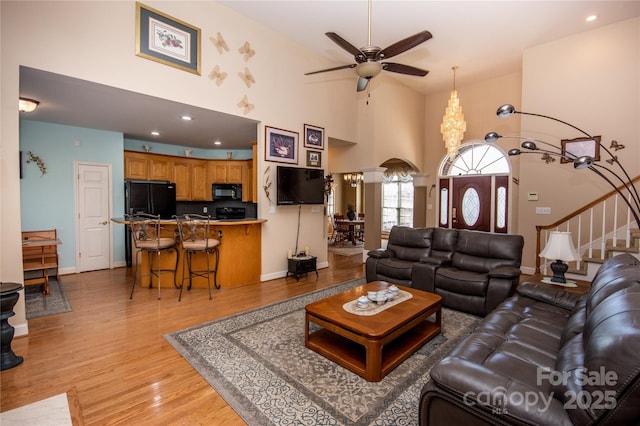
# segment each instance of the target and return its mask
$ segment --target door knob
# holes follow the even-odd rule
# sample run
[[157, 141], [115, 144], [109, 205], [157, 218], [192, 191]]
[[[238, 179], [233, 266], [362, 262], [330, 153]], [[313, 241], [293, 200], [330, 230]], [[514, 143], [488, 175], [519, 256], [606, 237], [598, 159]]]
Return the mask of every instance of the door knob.
[[99, 223], [102, 225], [107, 225], [108, 223], [108, 221], [104, 221]]

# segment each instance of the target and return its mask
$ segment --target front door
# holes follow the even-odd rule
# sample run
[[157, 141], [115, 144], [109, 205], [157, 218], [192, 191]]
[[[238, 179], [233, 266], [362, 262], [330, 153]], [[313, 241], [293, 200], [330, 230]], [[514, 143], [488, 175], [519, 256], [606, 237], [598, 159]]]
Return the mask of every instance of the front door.
[[491, 232], [491, 176], [474, 176], [472, 177], [461, 177], [453, 178], [452, 205], [451, 215], [453, 228], [474, 230]]
[[110, 268], [111, 258], [111, 224], [110, 220], [111, 204], [111, 165], [107, 164], [87, 163], [76, 163], [77, 189], [77, 203], [78, 243], [76, 261], [78, 272], [82, 272]]

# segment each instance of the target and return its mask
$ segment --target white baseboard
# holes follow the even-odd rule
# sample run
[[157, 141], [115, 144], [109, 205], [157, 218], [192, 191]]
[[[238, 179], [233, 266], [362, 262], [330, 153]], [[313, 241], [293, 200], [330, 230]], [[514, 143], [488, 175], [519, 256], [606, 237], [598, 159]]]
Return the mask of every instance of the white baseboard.
[[530, 275], [534, 275], [535, 273], [535, 267], [521, 267], [521, 272], [524, 274]]
[[28, 323], [24, 322], [26, 323], [18, 324], [12, 324], [14, 328], [14, 336], [16, 337], [21, 336], [28, 335], [29, 332], [28, 327]]
[[[262, 274], [260, 277], [260, 282], [269, 281], [274, 279], [283, 278], [287, 276], [287, 270], [281, 270], [283, 271], [278, 271], [273, 273], [267, 274]], [[317, 270], [329, 267], [329, 265], [328, 261], [324, 261], [326, 262], [320, 262], [316, 264]]]

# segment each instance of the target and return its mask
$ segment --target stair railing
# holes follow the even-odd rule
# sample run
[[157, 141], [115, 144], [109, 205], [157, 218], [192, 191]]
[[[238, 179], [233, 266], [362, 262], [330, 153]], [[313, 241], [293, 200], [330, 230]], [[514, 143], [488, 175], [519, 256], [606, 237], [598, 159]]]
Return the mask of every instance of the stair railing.
[[[594, 250], [599, 250], [598, 258], [603, 262], [607, 256], [607, 240], [611, 239], [613, 247], [617, 247], [623, 233], [624, 247], [629, 248], [632, 244], [632, 226], [637, 226], [628, 202], [632, 196], [625, 186], [619, 186], [617, 190], [613, 190], [549, 225], [536, 225], [536, 266], [535, 273], [540, 275], [542, 262], [539, 256], [542, 249], [542, 232], [545, 231], [544, 242], [548, 240], [550, 231], [560, 231], [571, 232], [574, 239], [574, 244], [582, 254], [586, 249], [586, 258], [594, 258]], [[640, 175], [631, 181], [634, 185], [640, 181]], [[628, 201], [621, 198], [623, 195], [629, 197]], [[580, 270], [580, 262], [575, 266]]]

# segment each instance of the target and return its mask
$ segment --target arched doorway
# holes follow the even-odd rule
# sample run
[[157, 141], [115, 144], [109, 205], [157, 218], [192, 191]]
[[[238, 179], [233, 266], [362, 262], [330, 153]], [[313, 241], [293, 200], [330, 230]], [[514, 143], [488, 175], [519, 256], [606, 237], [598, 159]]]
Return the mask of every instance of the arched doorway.
[[458, 155], [445, 157], [439, 169], [438, 187], [438, 226], [450, 228], [478, 230], [490, 232], [507, 233], [509, 226], [509, 177], [511, 173], [511, 167], [506, 155], [497, 145], [490, 145], [483, 142], [471, 142], [459, 147]]

